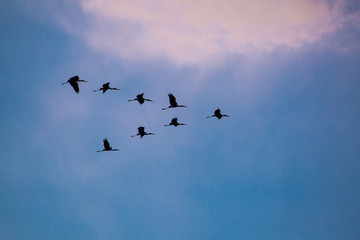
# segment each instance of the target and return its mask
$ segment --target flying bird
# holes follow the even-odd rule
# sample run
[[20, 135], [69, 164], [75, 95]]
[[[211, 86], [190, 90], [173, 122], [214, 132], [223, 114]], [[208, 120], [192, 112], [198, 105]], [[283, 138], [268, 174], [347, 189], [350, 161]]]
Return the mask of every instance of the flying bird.
[[146, 101], [153, 102], [152, 100], [148, 99], [146, 99], [143, 97], [144, 93], [140, 93], [142, 94], [138, 94], [135, 99], [128, 100], [128, 102], [133, 101], [137, 101], [141, 104], [142, 104]]
[[230, 117], [230, 116], [223, 114], [220, 113], [220, 109], [219, 108], [214, 111], [214, 115], [210, 116], [209, 116], [206, 118], [217, 117], [219, 119], [221, 119], [223, 117]]
[[107, 139], [105, 138], [103, 139], [104, 149], [102, 150], [100, 150], [96, 152], [111, 151], [119, 151], [119, 149], [113, 149], [110, 145]]
[[168, 95], [169, 97], [170, 106], [166, 108], [162, 108], [162, 110], [164, 110], [169, 108], [182, 107], [186, 107], [187, 109], [187, 106], [182, 105], [178, 105], [178, 102], [177, 104], [176, 99], [173, 94], [169, 93]]
[[79, 89], [78, 82], [88, 82], [84, 80], [80, 80], [79, 77], [80, 76], [74, 76], [72, 77], [66, 82], [62, 83], [62, 85], [68, 83], [71, 85], [76, 93], [79, 93]]
[[106, 82], [108, 83], [103, 84], [101, 88], [97, 90], [93, 90], [93, 92], [100, 91], [104, 92], [103, 93], [103, 94], [108, 90], [121, 90], [117, 88], [112, 88], [108, 85], [110, 85], [110, 82]]
[[173, 118], [169, 124], [167, 125], [163, 125], [165, 126], [169, 126], [174, 125], [172, 126], [177, 127], [179, 125], [187, 125], [183, 123], [178, 123], [177, 119], [179, 118]]
[[135, 135], [134, 135], [130, 137], [140, 136], [140, 138], [141, 138], [146, 135], [156, 135], [153, 133], [149, 133], [145, 132], [145, 127], [141, 126], [139, 127], [138, 128], [138, 133]]

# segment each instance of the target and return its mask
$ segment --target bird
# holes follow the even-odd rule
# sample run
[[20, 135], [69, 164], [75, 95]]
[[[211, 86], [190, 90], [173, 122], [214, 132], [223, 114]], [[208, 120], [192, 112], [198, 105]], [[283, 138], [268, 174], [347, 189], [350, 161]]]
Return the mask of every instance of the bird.
[[174, 125], [172, 126], [177, 127], [179, 125], [187, 125], [183, 123], [178, 123], [177, 119], [179, 118], [173, 118], [169, 124], [163, 126], [169, 126]]
[[223, 114], [220, 113], [220, 109], [219, 108], [214, 111], [214, 115], [210, 116], [209, 116], [206, 118], [217, 117], [219, 120], [223, 117], [230, 117], [230, 116]]
[[93, 92], [100, 91], [104, 92], [103, 93], [103, 94], [108, 90], [121, 90], [117, 88], [112, 88], [108, 85], [110, 85], [110, 82], [108, 82], [104, 84], [101, 86], [103, 87], [97, 90], [93, 90]]
[[141, 138], [146, 135], [156, 135], [153, 133], [148, 133], [144, 131], [145, 127], [141, 126], [139, 127], [138, 128], [138, 133], [135, 135], [134, 135], [130, 137], [140, 136], [140, 138]]
[[70, 78], [69, 78], [67, 82], [62, 83], [62, 85], [68, 83], [71, 85], [76, 93], [79, 93], [79, 89], [78, 82], [88, 82], [84, 80], [80, 80], [79, 77], [80, 76], [74, 76]]
[[162, 110], [168, 109], [168, 108], [183, 107], [187, 108], [187, 106], [182, 105], [178, 105], [176, 101], [176, 99], [173, 94], [169, 93], [168, 95], [169, 97], [170, 106], [166, 108], [162, 108]]
[[152, 100], [148, 99], [146, 99], [143, 97], [144, 93], [140, 93], [142, 94], [138, 94], [135, 99], [128, 100], [128, 102], [133, 101], [137, 101], [141, 104], [142, 104], [146, 101], [153, 102]]
[[100, 150], [96, 152], [111, 151], [121, 151], [118, 149], [113, 149], [110, 145], [107, 139], [108, 138], [104, 138], [103, 140], [104, 148], [103, 150]]

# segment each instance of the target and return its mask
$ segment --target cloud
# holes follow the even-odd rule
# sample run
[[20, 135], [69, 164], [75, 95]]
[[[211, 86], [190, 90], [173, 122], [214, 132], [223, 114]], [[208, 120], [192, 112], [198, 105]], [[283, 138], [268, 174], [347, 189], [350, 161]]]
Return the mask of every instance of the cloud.
[[347, 16], [344, 12], [347, 4], [342, 0], [338, 0], [331, 2], [324, 0], [315, 1], [309, 0], [296, 0], [292, 1], [282, 0], [271, 1], [257, 0], [241, 0], [215, 1], [201, 0], [197, 1], [183, 0], [154, 0], [150, 1], [134, 0], [81, 0], [81, 8], [89, 24], [82, 32], [82, 36], [90, 46], [112, 55], [127, 59], [143, 60], [156, 59], [166, 59], [173, 63], [181, 65], [197, 65], [212, 62], [233, 54], [245, 54], [262, 51], [271, 51], [278, 47], [284, 46], [296, 49], [319, 40], [326, 35], [335, 31], [341, 27]]

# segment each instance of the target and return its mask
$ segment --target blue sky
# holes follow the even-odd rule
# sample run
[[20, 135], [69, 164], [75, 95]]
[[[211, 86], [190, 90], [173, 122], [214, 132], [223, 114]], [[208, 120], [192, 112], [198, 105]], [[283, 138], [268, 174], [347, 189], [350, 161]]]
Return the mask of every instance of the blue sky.
[[[298, 0], [289, 5], [282, 1], [274, 1], [274, 7], [293, 14], [277, 17], [265, 2], [259, 0], [241, 5], [249, 15], [244, 16], [244, 21], [218, 1], [211, 2], [200, 15], [201, 4], [174, 0], [174, 7], [158, 0], [149, 5], [140, 2], [101, 0], [54, 3], [4, 0], [0, 9], [0, 108], [1, 112], [0, 157], [0, 239], [297, 239], [359, 239], [360, 193], [358, 185], [360, 178], [360, 93], [359, 5], [355, 2]], [[60, 84], [76, 74], [89, 83], [81, 83], [78, 96], [69, 86]], [[168, 106], [169, 91], [177, 97], [179, 104], [188, 105], [187, 109], [159, 110]], [[91, 92], [107, 81], [122, 90], [104, 94]], [[104, 136], [120, 151], [99, 153]], [[232, 117], [219, 120], [206, 118], [218, 107]], [[157, 135], [132, 139], [140, 125]], [[155, 103], [126, 102], [142, 92]], [[173, 117], [178, 117], [186, 126], [164, 127]], [[239, 7], [236, 1], [230, 1], [229, 6]]]

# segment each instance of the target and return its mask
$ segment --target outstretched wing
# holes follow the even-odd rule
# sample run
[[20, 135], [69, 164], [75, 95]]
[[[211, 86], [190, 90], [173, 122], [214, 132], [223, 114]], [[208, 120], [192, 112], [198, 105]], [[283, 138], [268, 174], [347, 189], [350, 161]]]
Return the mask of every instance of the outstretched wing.
[[174, 96], [174, 94], [173, 96], [170, 92], [168, 95], [169, 97], [169, 101], [171, 106], [176, 106], [177, 105], [176, 98]]
[[79, 87], [77, 82], [75, 81], [71, 81], [69, 82], [70, 84], [73, 88], [76, 93], [79, 93]]
[[107, 139], [105, 138], [103, 139], [104, 145], [104, 149], [110, 149], [110, 145]]

